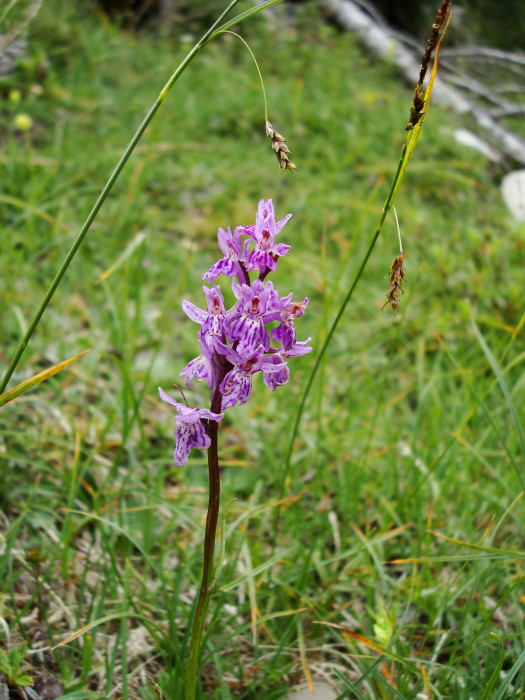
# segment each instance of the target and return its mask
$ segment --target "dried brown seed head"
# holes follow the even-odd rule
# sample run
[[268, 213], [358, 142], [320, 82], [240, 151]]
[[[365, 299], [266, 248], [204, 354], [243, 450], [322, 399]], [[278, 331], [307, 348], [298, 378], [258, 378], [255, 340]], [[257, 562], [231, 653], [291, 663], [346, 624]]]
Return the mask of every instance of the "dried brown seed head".
[[404, 261], [404, 255], [402, 249], [392, 263], [390, 267], [391, 272], [387, 277], [389, 280], [389, 289], [386, 295], [387, 300], [381, 310], [390, 303], [394, 313], [398, 310], [400, 297], [404, 294], [403, 283], [406, 283], [403, 265]]
[[292, 153], [286, 144], [286, 140], [284, 136], [275, 130], [270, 122], [266, 119], [265, 126], [267, 137], [271, 139], [272, 150], [275, 152], [280, 167], [282, 171], [288, 170], [295, 173], [298, 169], [288, 156]]

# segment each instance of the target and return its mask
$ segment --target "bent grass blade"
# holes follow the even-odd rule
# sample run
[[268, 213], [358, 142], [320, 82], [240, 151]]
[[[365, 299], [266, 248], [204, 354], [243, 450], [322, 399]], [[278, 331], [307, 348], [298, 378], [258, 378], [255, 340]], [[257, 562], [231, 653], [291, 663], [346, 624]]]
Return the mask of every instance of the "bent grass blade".
[[47, 369], [20, 383], [5, 393], [0, 394], [0, 406], [2, 406], [28, 391], [42, 382], [60, 372], [91, 351], [86, 350]]

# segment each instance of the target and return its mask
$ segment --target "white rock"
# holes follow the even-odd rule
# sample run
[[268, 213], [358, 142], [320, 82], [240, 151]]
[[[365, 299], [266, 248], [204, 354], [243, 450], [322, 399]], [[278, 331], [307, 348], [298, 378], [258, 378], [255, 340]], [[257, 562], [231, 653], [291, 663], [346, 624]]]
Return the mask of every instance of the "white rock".
[[286, 696], [285, 700], [335, 700], [338, 696], [338, 695], [331, 686], [321, 682], [317, 682], [313, 684], [314, 688], [314, 692], [313, 694], [307, 685], [292, 689], [290, 693]]
[[507, 174], [503, 179], [501, 185], [501, 191], [504, 200], [513, 217], [519, 221], [525, 221], [525, 170], [518, 170]]

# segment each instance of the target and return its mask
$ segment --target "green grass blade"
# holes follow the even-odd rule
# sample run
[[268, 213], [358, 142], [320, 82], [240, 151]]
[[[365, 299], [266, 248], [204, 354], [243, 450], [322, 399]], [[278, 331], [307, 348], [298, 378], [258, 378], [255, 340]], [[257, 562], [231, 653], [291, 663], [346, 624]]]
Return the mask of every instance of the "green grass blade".
[[[365, 700], [364, 696], [361, 693], [358, 689], [350, 680], [345, 677], [339, 669], [335, 668], [331, 670], [337, 678], [345, 685], [347, 689], [341, 694], [337, 696], [336, 700], [343, 700], [346, 698], [350, 698], [354, 697], [358, 700]], [[354, 694], [352, 696], [350, 692]]]
[[237, 24], [238, 24], [266, 8], [279, 3], [284, 0], [268, 0], [268, 1], [251, 8], [228, 21], [219, 27], [211, 34], [210, 39], [214, 38], [228, 29]]
[[456, 368], [462, 375], [469, 388], [476, 399], [479, 405], [491, 426], [493, 431], [506, 454], [515, 471], [520, 483], [521, 488], [525, 491], [525, 482], [518, 465], [496, 425], [489, 410], [486, 406], [482, 398], [477, 391], [472, 383], [468, 379], [463, 371], [461, 366], [441, 339], [440, 341], [441, 345], [449, 358]]
[[498, 690], [495, 696], [494, 694], [493, 700], [504, 700], [506, 694], [512, 681], [517, 674], [520, 670], [525, 664], [525, 650], [519, 656], [515, 663], [508, 673], [505, 678]]
[[401, 700], [407, 700], [407, 698], [389, 683], [384, 676], [380, 673], [376, 672], [375, 675], [379, 680], [388, 690], [392, 692], [392, 696], [400, 699]]
[[96, 627], [107, 622], [119, 619], [131, 617], [143, 621], [147, 626], [153, 624], [151, 620], [145, 616], [132, 612], [124, 612], [114, 613], [97, 619], [80, 628], [80, 629], [73, 633], [53, 647], [53, 649], [59, 648], [80, 637], [87, 632]]
[[17, 385], [8, 391], [0, 394], [0, 407], [16, 398], [22, 394], [28, 391], [42, 382], [58, 373], [89, 352], [91, 350], [86, 350], [69, 359], [52, 366]]
[[[296, 547], [290, 547], [284, 551], [276, 553], [262, 564], [254, 568], [251, 574], [254, 577], [270, 568], [280, 559], [296, 550]], [[248, 573], [233, 581], [220, 587], [220, 591], [226, 592], [235, 588], [243, 582], [249, 579]]]
[[499, 646], [499, 657], [495, 667], [492, 673], [482, 694], [480, 695], [479, 700], [489, 700], [492, 690], [494, 686], [500, 675], [500, 672], [504, 661], [505, 651], [503, 641], [500, 636], [492, 632], [490, 634], [497, 639]]
[[474, 333], [496, 377], [501, 390], [506, 402], [519, 440], [522, 456], [525, 460], [525, 436], [510, 390], [499, 365], [495, 357], [480, 331], [473, 318], [472, 325]]

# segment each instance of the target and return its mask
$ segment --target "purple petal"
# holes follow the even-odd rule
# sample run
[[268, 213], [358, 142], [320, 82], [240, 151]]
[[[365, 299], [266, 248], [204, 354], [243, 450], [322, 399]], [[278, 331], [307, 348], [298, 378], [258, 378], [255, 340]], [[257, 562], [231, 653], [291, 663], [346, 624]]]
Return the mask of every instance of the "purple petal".
[[158, 389], [161, 399], [166, 402], [176, 407], [178, 411], [185, 407], [181, 404], [176, 401], [170, 396], [160, 387], [158, 387]]
[[238, 284], [234, 279], [232, 282], [232, 290], [236, 298], [239, 300], [243, 299], [243, 296], [245, 292], [245, 289], [250, 291], [250, 287], [244, 284]]
[[267, 268], [273, 271], [276, 269], [277, 265], [276, 261], [272, 257], [271, 253], [259, 250], [257, 247], [251, 253], [246, 268], [249, 270], [258, 269], [263, 272]]
[[223, 327], [225, 333], [229, 340], [229, 332], [230, 326], [238, 320], [242, 316], [242, 311], [235, 305], [231, 310], [227, 312], [224, 318], [224, 322]]
[[246, 235], [253, 239], [255, 229], [255, 225], [250, 225], [248, 226], [242, 227], [242, 232]]
[[287, 253], [291, 248], [291, 246], [285, 244], [279, 243], [274, 245], [272, 251], [273, 253], [278, 255], [279, 256], [283, 256], [287, 254]]
[[263, 374], [264, 382], [268, 388], [270, 388], [273, 392], [279, 386], [281, 386], [287, 383], [290, 377], [290, 373], [287, 363], [282, 363], [276, 366], [263, 366], [262, 370]]
[[[248, 239], [249, 240], [245, 240], [238, 258], [240, 261], [246, 263], [248, 259], [249, 253], [248, 254], [248, 249], [250, 245], [250, 240]], [[242, 230], [239, 226], [239, 228], [235, 230], [241, 232]]]
[[213, 420], [217, 422], [218, 422], [223, 418], [224, 414], [222, 413], [218, 414], [211, 411], [207, 409], [197, 409], [199, 415], [201, 419], [206, 419]]
[[293, 323], [282, 323], [272, 330], [272, 335], [273, 339], [282, 344], [283, 348], [287, 349], [291, 347], [295, 344], [296, 340], [296, 332]]
[[273, 222], [275, 217], [274, 214], [274, 209], [272, 199], [270, 199], [266, 203], [264, 199], [261, 199], [258, 205], [258, 208], [256, 216], [256, 222], [262, 221], [261, 222], [270, 220]]
[[254, 295], [260, 296], [264, 293], [266, 289], [270, 290], [273, 289], [273, 284], [270, 282], [266, 283], [266, 285], [261, 281], [257, 279], [253, 283], [250, 287], [243, 285], [243, 287], [246, 287], [246, 292], [250, 293], [250, 298], [253, 298]]
[[230, 226], [226, 232], [223, 228], [219, 227], [218, 230], [218, 243], [221, 250], [225, 257], [230, 257], [231, 250], [228, 244], [232, 242], [232, 236]]
[[184, 311], [188, 316], [192, 320], [197, 323], [202, 324], [208, 317], [208, 312], [201, 309], [196, 306], [192, 303], [186, 300], [182, 300], [182, 307]]
[[289, 380], [290, 374], [287, 364], [283, 359], [280, 354], [277, 353], [270, 356], [266, 356], [262, 358], [261, 367], [265, 384], [269, 388], [273, 391], [279, 386], [283, 385]]
[[217, 262], [203, 275], [202, 280], [204, 280], [212, 282], [221, 274], [231, 277], [237, 276], [238, 263], [230, 259], [224, 258]]
[[312, 347], [307, 346], [307, 343], [311, 341], [311, 337], [306, 340], [294, 343], [291, 347], [281, 352], [282, 356], [289, 358], [302, 356], [311, 352], [312, 351]]
[[285, 217], [275, 224], [275, 234], [273, 235], [277, 235], [292, 216], [292, 214], [289, 214], [285, 216]]
[[202, 325], [202, 329], [205, 334], [209, 336], [221, 336], [223, 332], [224, 326], [224, 318], [222, 317], [214, 316], [210, 314], [208, 318]]
[[238, 353], [234, 349], [229, 347], [217, 338], [215, 338], [214, 341], [215, 348], [218, 353], [225, 356], [234, 366], [240, 363], [242, 359]]
[[193, 378], [197, 378], [200, 381], [207, 381], [210, 390], [215, 386], [215, 375], [211, 361], [204, 353], [189, 362], [187, 366], [180, 372], [179, 376], [184, 376], [186, 385], [188, 388]]
[[208, 313], [216, 315], [224, 314], [225, 310], [224, 300], [222, 294], [220, 290], [220, 285], [216, 285], [210, 289], [207, 287], [203, 286], [203, 291], [205, 295], [207, 302], [207, 309]]
[[230, 341], [239, 340], [236, 350], [241, 357], [246, 358], [253, 354], [259, 345], [262, 345], [266, 350], [269, 346], [269, 336], [262, 318], [249, 318], [243, 314], [232, 326], [230, 330]]
[[179, 415], [176, 416], [176, 424], [178, 425], [182, 423], [194, 424], [199, 422], [200, 419], [197, 410], [183, 405], [182, 404], [179, 411]]

